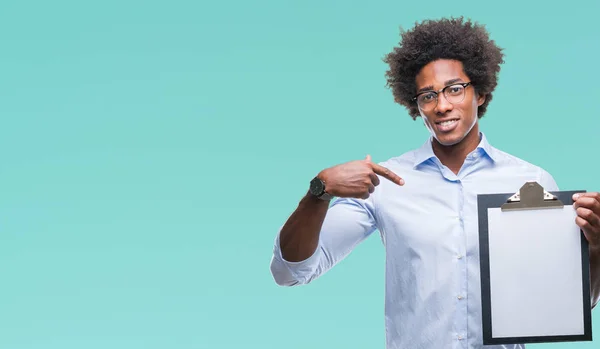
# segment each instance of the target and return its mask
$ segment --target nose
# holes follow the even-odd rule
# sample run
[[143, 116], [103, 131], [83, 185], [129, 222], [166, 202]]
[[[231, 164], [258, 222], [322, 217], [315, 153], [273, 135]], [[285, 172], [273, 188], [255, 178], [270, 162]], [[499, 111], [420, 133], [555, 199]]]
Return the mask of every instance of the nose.
[[437, 100], [437, 104], [435, 109], [436, 113], [440, 114], [444, 114], [453, 109], [453, 105], [448, 101], [444, 95], [445, 94], [439, 94]]

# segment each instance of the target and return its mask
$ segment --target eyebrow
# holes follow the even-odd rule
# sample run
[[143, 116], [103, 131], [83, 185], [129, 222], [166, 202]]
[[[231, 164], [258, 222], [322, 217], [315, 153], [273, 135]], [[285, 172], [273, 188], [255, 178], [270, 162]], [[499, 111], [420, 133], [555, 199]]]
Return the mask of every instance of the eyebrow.
[[[462, 81], [462, 79], [460, 78], [455, 78], [453, 79], [448, 80], [445, 82], [445, 86], [447, 86], [457, 82]], [[422, 88], [417, 91], [417, 93], [421, 93], [421, 92], [433, 90], [433, 86], [430, 85]]]

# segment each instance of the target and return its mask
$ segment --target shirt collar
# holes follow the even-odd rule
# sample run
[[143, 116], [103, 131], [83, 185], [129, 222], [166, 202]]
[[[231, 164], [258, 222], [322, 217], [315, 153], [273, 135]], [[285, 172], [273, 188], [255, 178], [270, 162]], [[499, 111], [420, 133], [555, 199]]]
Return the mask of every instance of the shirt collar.
[[[415, 152], [414, 164], [413, 168], [415, 168], [432, 158], [437, 158], [433, 151], [432, 146], [432, 142], [433, 138], [431, 135], [426, 142], [419, 148]], [[480, 141], [475, 151], [473, 152], [478, 152], [486, 154], [494, 163], [497, 157], [494, 149], [489, 143], [484, 133], [480, 131]]]

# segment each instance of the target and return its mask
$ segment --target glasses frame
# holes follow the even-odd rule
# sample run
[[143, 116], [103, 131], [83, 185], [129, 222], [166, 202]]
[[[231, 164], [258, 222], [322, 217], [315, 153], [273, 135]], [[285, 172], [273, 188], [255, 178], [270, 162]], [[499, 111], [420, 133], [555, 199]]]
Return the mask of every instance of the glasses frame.
[[446, 89], [458, 85], [462, 86], [465, 90], [463, 93], [464, 93], [463, 98], [460, 102], [455, 102], [457, 103], [461, 103], [466, 95], [466, 88], [470, 85], [472, 85], [472, 82], [466, 82], [464, 83], [454, 83], [446, 86], [436, 91], [434, 90], [423, 91], [414, 96], [412, 99], [417, 105], [420, 109], [424, 109], [418, 104], [418, 97], [423, 94], [430, 93], [434, 93], [435, 95], [435, 104], [431, 109], [435, 108], [437, 106], [439, 98], [439, 95], [442, 94], [446, 100], [450, 103], [454, 105], [455, 103], [450, 102], [446, 96], [445, 93]]

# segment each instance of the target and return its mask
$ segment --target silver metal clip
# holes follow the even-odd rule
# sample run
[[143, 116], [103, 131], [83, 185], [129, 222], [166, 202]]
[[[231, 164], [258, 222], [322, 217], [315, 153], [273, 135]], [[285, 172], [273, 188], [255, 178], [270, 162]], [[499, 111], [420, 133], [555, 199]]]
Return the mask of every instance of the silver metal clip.
[[501, 206], [501, 211], [514, 210], [540, 209], [549, 208], [561, 208], [565, 205], [556, 196], [546, 191], [541, 185], [536, 182], [526, 182], [520, 189], [520, 191], [509, 197], [506, 203]]

